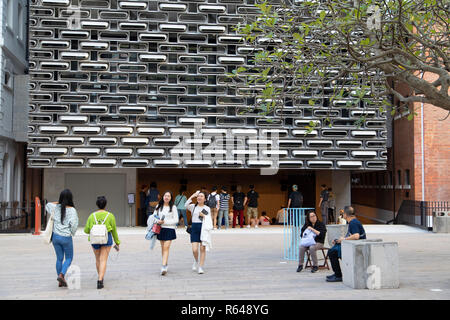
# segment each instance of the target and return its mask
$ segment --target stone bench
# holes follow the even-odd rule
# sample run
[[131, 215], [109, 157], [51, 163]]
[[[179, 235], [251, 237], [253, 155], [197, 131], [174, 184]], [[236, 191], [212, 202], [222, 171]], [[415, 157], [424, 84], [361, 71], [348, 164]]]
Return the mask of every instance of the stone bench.
[[333, 247], [332, 241], [335, 239], [338, 239], [345, 236], [347, 234], [348, 228], [348, 224], [343, 225], [331, 224], [330, 225], [326, 225], [327, 232], [325, 238], [324, 245], [327, 249]]
[[433, 232], [436, 233], [450, 233], [450, 211], [444, 211], [440, 212], [434, 213], [433, 218]]
[[343, 282], [345, 285], [355, 289], [378, 289], [399, 288], [399, 274], [398, 269], [399, 265], [398, 252], [398, 242], [384, 242], [380, 239], [368, 239], [366, 240], [343, 240], [341, 250], [342, 255], [341, 266], [343, 278]]

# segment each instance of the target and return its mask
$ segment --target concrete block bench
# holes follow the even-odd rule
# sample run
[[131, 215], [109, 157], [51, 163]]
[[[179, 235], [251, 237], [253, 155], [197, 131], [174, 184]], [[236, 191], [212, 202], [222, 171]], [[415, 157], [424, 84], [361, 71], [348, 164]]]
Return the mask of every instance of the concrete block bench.
[[333, 247], [332, 241], [335, 239], [338, 239], [345, 236], [347, 234], [348, 228], [348, 224], [343, 225], [331, 224], [330, 225], [326, 225], [327, 231], [325, 238], [324, 245], [325, 247], [329, 248]]
[[366, 240], [343, 240], [341, 250], [342, 255], [341, 266], [343, 277], [343, 283], [348, 286], [355, 289], [378, 289], [399, 288], [399, 274], [398, 269], [399, 265], [398, 252], [398, 242], [384, 242], [380, 239], [368, 239]]
[[443, 211], [441, 212], [435, 213], [433, 217], [433, 232], [436, 233], [450, 233], [450, 211]]

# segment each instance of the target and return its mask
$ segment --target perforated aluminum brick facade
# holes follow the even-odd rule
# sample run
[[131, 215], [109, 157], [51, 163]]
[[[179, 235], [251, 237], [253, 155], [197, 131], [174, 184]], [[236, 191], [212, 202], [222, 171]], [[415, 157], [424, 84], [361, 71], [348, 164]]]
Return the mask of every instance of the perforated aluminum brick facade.
[[[242, 15], [256, 12], [252, 0], [182, 1], [61, 0], [31, 0], [30, 17], [30, 101], [28, 165], [34, 167], [226, 167], [234, 168], [270, 166], [275, 160], [281, 168], [316, 169], [384, 169], [386, 164], [386, 136], [385, 115], [376, 103], [366, 109], [367, 119], [360, 129], [354, 126], [362, 111], [345, 107], [346, 101], [338, 102], [330, 109], [319, 103], [312, 107], [299, 96], [293, 111], [268, 121], [254, 113], [241, 113], [255, 101], [237, 94], [227, 85], [226, 73], [248, 64], [248, 49], [240, 36], [233, 31], [233, 27], [242, 20]], [[318, 123], [317, 129], [305, 136], [305, 128], [311, 120]], [[327, 114], [332, 120], [332, 127], [324, 126], [321, 119]], [[323, 99], [328, 94], [321, 92]]]

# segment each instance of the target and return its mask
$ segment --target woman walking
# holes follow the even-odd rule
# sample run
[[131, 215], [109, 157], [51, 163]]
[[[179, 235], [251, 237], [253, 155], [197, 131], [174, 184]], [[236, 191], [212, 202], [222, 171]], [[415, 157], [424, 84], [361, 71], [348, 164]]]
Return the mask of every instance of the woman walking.
[[304, 257], [306, 250], [309, 250], [312, 260], [313, 264], [311, 272], [314, 273], [318, 271], [318, 266], [317, 251], [324, 247], [325, 236], [327, 231], [325, 224], [318, 220], [315, 212], [307, 212], [306, 221], [304, 225], [301, 230], [302, 237], [306, 231], [312, 232], [314, 238], [315, 244], [307, 246], [300, 244], [299, 255], [299, 265], [296, 272], [300, 272], [303, 268]]
[[[206, 246], [211, 246], [210, 230], [212, 230], [212, 222], [210, 209], [206, 204], [206, 193], [197, 190], [186, 202], [185, 207], [192, 213], [192, 222], [190, 238], [192, 246], [192, 250], [194, 258], [194, 262], [192, 268], [193, 271], [198, 271], [199, 275], [204, 273], [203, 268], [206, 256]], [[197, 204], [192, 204], [192, 200], [195, 196], [197, 200]], [[200, 262], [199, 259], [199, 247], [200, 249]]]
[[108, 258], [114, 238], [115, 248], [118, 252], [119, 250], [120, 241], [118, 237], [115, 218], [113, 214], [105, 210], [107, 203], [107, 199], [103, 196], [99, 196], [97, 199], [96, 204], [99, 210], [92, 213], [87, 220], [84, 230], [85, 233], [90, 234], [91, 230], [94, 225], [104, 224], [108, 232], [108, 240], [106, 244], [92, 244], [93, 251], [96, 259], [96, 267], [98, 275], [97, 289], [101, 289], [105, 286], [103, 282]]
[[153, 216], [157, 217], [157, 223], [161, 226], [161, 230], [157, 237], [160, 241], [162, 253], [162, 260], [161, 275], [165, 275], [168, 270], [168, 262], [169, 252], [172, 241], [176, 239], [176, 234], [175, 230], [179, 220], [178, 216], [178, 212], [176, 207], [173, 202], [173, 197], [171, 191], [166, 191], [156, 207]]
[[53, 214], [54, 225], [53, 226], [52, 241], [57, 259], [56, 264], [57, 280], [59, 284], [58, 287], [67, 287], [67, 283], [65, 279], [66, 272], [70, 266], [73, 259], [73, 241], [72, 237], [75, 235], [78, 225], [78, 215], [73, 203], [73, 197], [71, 191], [65, 188], [60, 194], [58, 202], [54, 202], [46, 204], [46, 211], [51, 214]]

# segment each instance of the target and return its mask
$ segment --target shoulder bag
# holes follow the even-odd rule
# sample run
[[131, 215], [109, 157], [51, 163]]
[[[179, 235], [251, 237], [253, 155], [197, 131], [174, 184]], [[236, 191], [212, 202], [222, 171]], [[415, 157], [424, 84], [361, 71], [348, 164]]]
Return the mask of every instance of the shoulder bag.
[[47, 222], [46, 228], [42, 235], [43, 239], [45, 244], [49, 244], [52, 242], [52, 238], [54, 223], [54, 209], [53, 212], [51, 212], [49, 220]]

